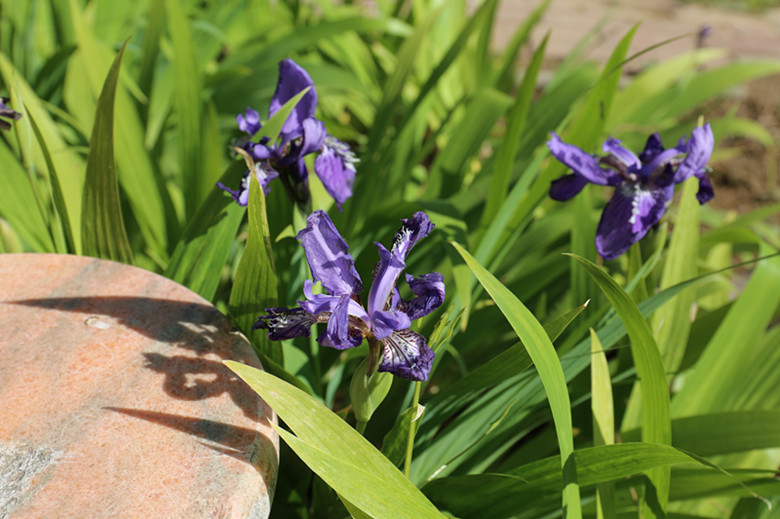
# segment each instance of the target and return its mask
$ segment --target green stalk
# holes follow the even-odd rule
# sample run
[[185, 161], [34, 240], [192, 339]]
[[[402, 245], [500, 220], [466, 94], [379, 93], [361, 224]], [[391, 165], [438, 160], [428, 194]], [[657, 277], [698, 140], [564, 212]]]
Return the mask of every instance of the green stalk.
[[[415, 428], [413, 423], [416, 419], [416, 413], [411, 417], [412, 423], [410, 425], [407, 443], [406, 454], [404, 464], [404, 475], [409, 478], [412, 459], [413, 446], [415, 434]], [[421, 390], [421, 382], [415, 382], [415, 389], [412, 404], [412, 409], [418, 409], [419, 401]]]

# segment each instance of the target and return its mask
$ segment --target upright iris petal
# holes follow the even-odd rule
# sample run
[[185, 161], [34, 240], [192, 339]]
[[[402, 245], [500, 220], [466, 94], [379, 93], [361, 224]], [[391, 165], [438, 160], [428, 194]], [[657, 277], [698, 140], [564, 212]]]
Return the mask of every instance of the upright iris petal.
[[672, 199], [674, 186], [693, 175], [699, 179], [699, 191], [696, 197], [702, 205], [710, 200], [714, 194], [707, 173], [706, 165], [714, 148], [714, 138], [709, 124], [694, 129], [689, 143], [683, 137], [675, 148], [665, 149], [659, 136], [655, 134], [649, 137], [644, 149], [638, 156], [622, 146], [619, 140], [611, 138], [604, 143], [603, 150], [607, 155], [597, 159], [576, 147], [563, 142], [554, 132], [547, 144], [553, 156], [572, 169], [572, 173], [552, 182], [549, 195], [556, 200], [567, 200], [581, 191], [587, 183], [615, 186], [615, 192], [605, 207], [596, 232], [596, 249], [604, 259], [613, 259], [624, 253], [635, 243], [647, 234], [650, 228], [658, 223], [665, 212], [667, 202]]
[[301, 67], [289, 58], [279, 62], [279, 78], [275, 92], [270, 103], [269, 118], [273, 116], [283, 105], [308, 87], [309, 90], [295, 107], [282, 128], [282, 133], [292, 133], [298, 130], [306, 119], [313, 118], [318, 102], [318, 98], [315, 86], [309, 74]]
[[390, 252], [379, 243], [375, 243], [379, 250], [380, 260], [374, 281], [369, 292], [368, 305], [369, 314], [375, 311], [383, 310], [397, 282], [398, 278], [405, 267], [405, 258], [418, 240], [426, 236], [433, 227], [433, 224], [424, 212], [416, 212], [412, 218], [402, 220], [403, 225], [396, 234]]
[[443, 276], [435, 272], [416, 277], [407, 274], [406, 279], [415, 297], [408, 301], [401, 298], [395, 285], [405, 266], [405, 259], [417, 241], [428, 234], [434, 226], [425, 213], [419, 212], [409, 219], [402, 220], [402, 226], [396, 235], [390, 251], [377, 242], [380, 259], [369, 295], [368, 311], [358, 302], [362, 284], [346, 244], [325, 211], [316, 211], [307, 218], [307, 227], [297, 235], [305, 250], [313, 279], [320, 282], [329, 294], [314, 294], [312, 280], [304, 281], [305, 301], [299, 301], [300, 307], [291, 310], [286, 308], [268, 309], [269, 314], [260, 317], [254, 328], [269, 329], [269, 338], [276, 340], [310, 335], [310, 326], [316, 323], [328, 323], [317, 339], [321, 345], [341, 349], [359, 346], [365, 337], [371, 339], [374, 345], [381, 344], [382, 350], [378, 369], [412, 380], [426, 380], [430, 371], [434, 354], [421, 335], [409, 329], [412, 321], [431, 313], [443, 303], [445, 295]]
[[348, 252], [349, 248], [325, 211], [319, 210], [311, 214], [307, 220], [307, 227], [298, 233], [297, 238], [303, 245], [314, 281], [320, 281], [323, 287], [332, 295], [350, 295], [359, 293], [362, 289], [362, 282], [355, 268], [353, 259]]

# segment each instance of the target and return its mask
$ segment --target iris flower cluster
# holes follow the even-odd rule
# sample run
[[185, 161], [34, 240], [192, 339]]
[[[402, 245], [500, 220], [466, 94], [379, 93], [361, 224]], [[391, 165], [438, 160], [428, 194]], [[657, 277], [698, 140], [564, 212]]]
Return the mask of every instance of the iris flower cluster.
[[683, 137], [674, 148], [665, 149], [658, 134], [651, 135], [639, 156], [622, 146], [619, 140], [610, 137], [602, 146], [606, 156], [595, 157], [575, 146], [564, 142], [554, 133], [547, 144], [553, 156], [571, 169], [572, 173], [553, 182], [550, 189], [551, 198], [561, 201], [568, 200], [577, 194], [589, 183], [615, 187], [614, 194], [605, 207], [597, 228], [595, 242], [597, 250], [604, 259], [614, 259], [625, 252], [659, 222], [666, 210], [666, 204], [673, 198], [674, 186], [694, 176], [699, 180], [697, 198], [700, 204], [708, 202], [714, 195], [712, 185], [707, 174], [707, 164], [714, 148], [714, 138], [710, 124], [693, 129], [690, 140]]
[[[360, 345], [364, 339], [368, 339], [370, 348], [382, 349], [370, 352], [380, 360], [377, 371], [390, 373], [410, 380], [423, 381], [428, 378], [434, 356], [424, 337], [410, 329], [411, 322], [430, 313], [442, 304], [445, 294], [443, 275], [435, 272], [415, 277], [407, 274], [405, 278], [415, 296], [410, 300], [402, 300], [396, 285], [406, 265], [407, 256], [418, 240], [428, 235], [434, 225], [425, 213], [417, 212], [411, 218], [402, 220], [402, 226], [396, 234], [390, 250], [376, 241], [380, 260], [375, 266], [366, 309], [361, 303], [360, 296], [363, 285], [347, 245], [325, 211], [316, 211], [307, 218], [307, 226], [296, 235], [304, 248], [313, 279], [305, 281], [304, 288], [305, 300], [298, 302], [298, 308], [269, 308], [266, 315], [259, 317], [253, 328], [267, 329], [271, 340], [280, 340], [310, 336], [310, 327], [316, 323], [327, 323], [326, 327], [316, 340], [322, 345], [342, 350]], [[314, 294], [312, 289], [315, 282], [320, 282], [328, 294]]]
[[[21, 114], [11, 109], [6, 105], [7, 99], [0, 98], [0, 118], [4, 118], [13, 120], [17, 120], [21, 118]], [[2, 119], [0, 119], [0, 129], [8, 130], [12, 127], [9, 122]]]
[[[239, 146], [254, 160], [254, 173], [265, 192], [269, 191], [268, 184], [279, 176], [289, 193], [297, 203], [304, 205], [309, 201], [308, 171], [305, 161], [307, 155], [319, 152], [314, 164], [314, 170], [328, 193], [336, 202], [339, 208], [352, 194], [357, 159], [348, 146], [327, 132], [323, 123], [314, 117], [318, 99], [314, 83], [306, 71], [289, 58], [279, 62], [279, 79], [269, 107], [269, 118], [273, 117], [283, 105], [305, 89], [310, 88], [286, 119], [278, 139], [273, 142], [264, 137], [258, 142], [249, 141], [262, 128], [259, 113], [248, 107], [244, 114], [237, 115], [237, 122], [240, 130], [248, 135], [248, 139]], [[219, 182], [218, 186], [232, 195], [236, 202], [243, 206], [248, 204], [249, 174], [247, 170], [238, 189], [232, 189]]]

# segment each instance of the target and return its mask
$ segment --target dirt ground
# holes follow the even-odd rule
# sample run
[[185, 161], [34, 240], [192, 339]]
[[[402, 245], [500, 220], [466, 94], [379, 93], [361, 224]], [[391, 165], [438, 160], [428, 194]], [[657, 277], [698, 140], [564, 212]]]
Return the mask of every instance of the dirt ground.
[[[780, 8], [758, 13], [712, 8], [669, 0], [554, 0], [531, 37], [537, 42], [550, 30], [547, 56], [551, 64], [559, 62], [591, 31], [596, 28], [595, 36], [587, 47], [586, 57], [604, 63], [627, 29], [640, 21], [629, 55], [666, 40], [687, 34], [694, 35], [706, 24], [713, 28], [704, 42], [708, 47], [726, 48], [732, 61], [754, 58], [780, 59]], [[780, 75], [754, 81], [727, 98], [714, 101], [710, 107], [711, 113], [724, 113], [737, 104], [737, 115], [757, 121], [765, 127], [774, 138], [775, 145], [771, 150], [750, 139], [733, 139], [720, 143], [725, 147], [734, 149], [734, 153], [710, 164], [713, 169], [711, 176], [716, 194], [711, 203], [714, 208], [730, 209], [743, 213], [764, 205], [780, 202], [777, 143], [780, 143]], [[503, 0], [497, 17], [495, 45], [499, 49], [508, 42], [514, 32], [540, 2], [524, 0]], [[635, 73], [649, 63], [690, 50], [695, 43], [695, 37], [681, 39], [648, 52], [627, 66], [627, 74]]]

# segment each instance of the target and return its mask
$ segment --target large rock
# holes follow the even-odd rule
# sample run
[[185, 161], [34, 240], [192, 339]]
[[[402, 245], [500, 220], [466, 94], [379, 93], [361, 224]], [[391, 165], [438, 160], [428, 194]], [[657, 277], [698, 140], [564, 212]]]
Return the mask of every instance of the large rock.
[[0, 254], [0, 471], [0, 518], [214, 518], [267, 518], [278, 466], [278, 437], [271, 425], [277, 418], [267, 405], [221, 363], [225, 358], [261, 367], [245, 338], [231, 330], [230, 322], [203, 298], [170, 280], [135, 267], [84, 257], [48, 254]]

